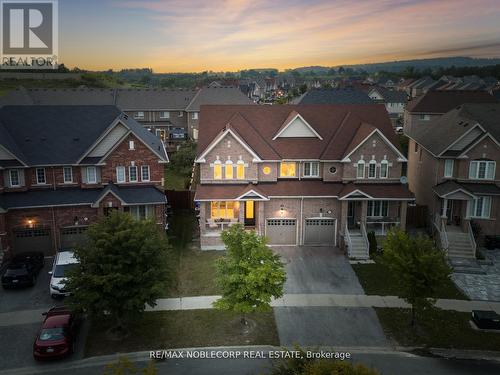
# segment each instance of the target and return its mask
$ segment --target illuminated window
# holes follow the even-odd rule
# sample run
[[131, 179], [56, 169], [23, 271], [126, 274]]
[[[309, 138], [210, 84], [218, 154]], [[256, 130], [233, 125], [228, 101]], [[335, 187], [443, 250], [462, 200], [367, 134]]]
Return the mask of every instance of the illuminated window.
[[245, 167], [244, 162], [243, 160], [239, 160], [237, 164], [237, 179], [244, 179], [245, 177]]
[[231, 219], [235, 218], [234, 206], [234, 202], [230, 201], [214, 201], [212, 202], [211, 203], [211, 218], [214, 219]]
[[225, 179], [233, 179], [233, 165], [232, 161], [228, 160], [227, 162], [226, 160], [225, 171]]
[[220, 161], [218, 160], [214, 162], [214, 179], [222, 179], [222, 166]]
[[280, 177], [296, 177], [296, 163], [294, 162], [282, 162], [280, 165]]
[[268, 166], [267, 166], [263, 168], [263, 172], [265, 175], [269, 175], [271, 172], [271, 168]]

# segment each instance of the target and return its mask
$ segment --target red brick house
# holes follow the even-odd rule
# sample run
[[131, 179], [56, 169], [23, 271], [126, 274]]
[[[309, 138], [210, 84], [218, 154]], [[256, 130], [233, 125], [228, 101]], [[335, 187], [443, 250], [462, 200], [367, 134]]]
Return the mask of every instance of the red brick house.
[[151, 217], [163, 228], [165, 224], [165, 210], [166, 198], [160, 187], [164, 184], [164, 163], [168, 163], [168, 156], [160, 139], [123, 113], [115, 106], [70, 106], [5, 106], [0, 111], [0, 248], [6, 251], [38, 250], [50, 254], [61, 248], [68, 248], [84, 241], [86, 228], [99, 217], [114, 209], [129, 212], [138, 219]]
[[200, 168], [200, 180], [195, 196], [200, 212], [201, 249], [222, 249], [223, 245], [220, 238], [220, 231], [238, 222], [268, 237], [269, 245], [311, 245], [340, 246], [346, 244], [350, 257], [363, 258], [368, 256], [366, 232], [372, 230], [383, 236], [391, 226], [398, 225], [405, 229], [407, 203], [414, 199], [406, 186], [400, 182], [402, 164], [406, 159], [400, 150], [386, 110], [382, 104], [338, 104], [333, 105], [237, 106], [202, 106], [197, 161]]

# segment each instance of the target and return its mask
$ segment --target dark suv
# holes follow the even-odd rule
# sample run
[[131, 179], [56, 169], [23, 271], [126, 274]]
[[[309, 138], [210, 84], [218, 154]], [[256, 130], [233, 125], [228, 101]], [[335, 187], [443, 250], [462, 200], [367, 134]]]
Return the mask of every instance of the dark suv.
[[36, 279], [40, 271], [44, 266], [44, 254], [41, 252], [26, 252], [15, 255], [14, 257], [7, 265], [1, 279], [3, 289], [26, 286], [32, 286], [36, 283]]

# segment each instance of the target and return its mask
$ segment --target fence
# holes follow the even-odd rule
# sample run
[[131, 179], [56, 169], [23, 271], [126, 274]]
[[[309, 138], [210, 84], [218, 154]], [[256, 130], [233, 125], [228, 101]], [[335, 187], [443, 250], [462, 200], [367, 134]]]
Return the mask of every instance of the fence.
[[194, 199], [195, 191], [191, 190], [166, 190], [166, 194], [168, 202], [171, 205], [172, 209], [194, 209]]
[[413, 206], [408, 206], [407, 213], [407, 226], [415, 228], [422, 228], [427, 226], [427, 219], [428, 221], [427, 214], [428, 210], [427, 206], [419, 205]]

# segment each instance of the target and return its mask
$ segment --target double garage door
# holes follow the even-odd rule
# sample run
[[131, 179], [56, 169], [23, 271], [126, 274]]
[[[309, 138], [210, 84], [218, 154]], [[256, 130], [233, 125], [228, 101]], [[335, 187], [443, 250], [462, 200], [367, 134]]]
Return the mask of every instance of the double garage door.
[[[54, 246], [51, 228], [47, 227], [46, 228], [26, 229], [17, 229], [13, 231], [13, 252], [40, 251], [46, 255], [50, 255], [54, 254]], [[85, 244], [87, 226], [82, 226], [80, 227], [71, 227], [61, 228], [60, 233], [60, 248], [65, 249], [70, 249], [76, 246]]]
[[[313, 245], [336, 246], [336, 219], [330, 218], [310, 218], [304, 220], [304, 245]], [[267, 219], [266, 226], [266, 234], [270, 245], [295, 245], [297, 242], [297, 219]]]

